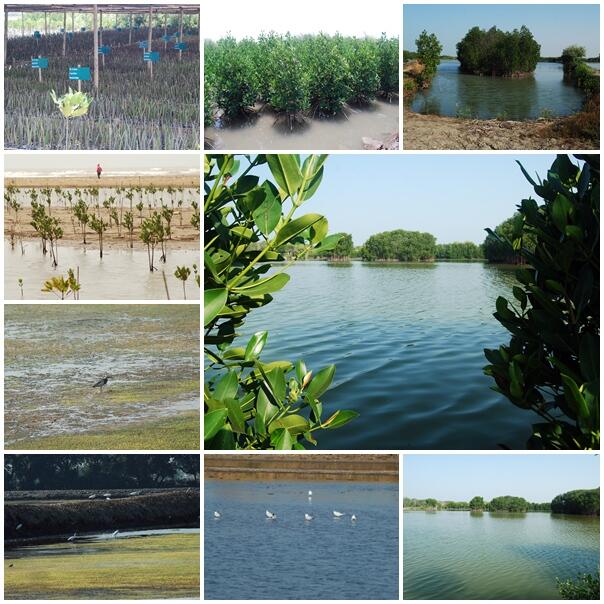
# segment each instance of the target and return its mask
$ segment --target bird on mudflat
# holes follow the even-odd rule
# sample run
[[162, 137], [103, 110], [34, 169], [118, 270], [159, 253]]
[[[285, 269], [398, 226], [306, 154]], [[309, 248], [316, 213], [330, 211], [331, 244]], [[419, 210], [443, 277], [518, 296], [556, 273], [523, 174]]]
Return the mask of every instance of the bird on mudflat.
[[111, 376], [106, 376], [100, 380], [95, 383], [92, 387], [95, 388], [99, 388], [101, 393], [104, 386], [106, 386]]
[[276, 514], [271, 512], [268, 510], [266, 510], [265, 513], [267, 518], [273, 520], [277, 518], [277, 516]]

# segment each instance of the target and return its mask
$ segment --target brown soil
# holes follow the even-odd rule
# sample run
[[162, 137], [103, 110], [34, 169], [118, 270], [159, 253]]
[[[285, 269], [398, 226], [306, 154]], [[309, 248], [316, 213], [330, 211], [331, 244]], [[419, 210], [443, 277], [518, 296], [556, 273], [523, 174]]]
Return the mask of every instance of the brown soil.
[[398, 456], [373, 454], [363, 455], [324, 454], [310, 455], [288, 455], [284, 454], [256, 455], [243, 454], [239, 455], [206, 454], [204, 458], [205, 479], [240, 480], [317, 480], [340, 481], [385, 482], [398, 482]]
[[99, 180], [94, 174], [89, 177], [71, 177], [59, 178], [55, 177], [25, 178], [21, 177], [15, 178], [5, 177], [5, 187], [12, 186], [16, 188], [79, 188], [112, 187], [133, 188], [137, 186], [163, 188], [171, 187], [196, 188], [200, 187], [200, 176], [133, 176], [121, 177], [103, 176]]
[[541, 119], [533, 121], [500, 121], [495, 119], [483, 120], [457, 118], [418, 114], [405, 108], [403, 122], [403, 149], [408, 150], [450, 150], [454, 149], [473, 150], [534, 150], [579, 149], [583, 150], [599, 148], [599, 142], [584, 138], [569, 137], [563, 134], [565, 123], [572, 118]]
[[[190, 221], [193, 214], [193, 208], [180, 208], [176, 207], [171, 224], [172, 238], [168, 242], [168, 249], [199, 249], [200, 232], [192, 226]], [[63, 236], [59, 245], [67, 243], [75, 245], [82, 245], [83, 239], [80, 226], [70, 210], [65, 208], [54, 208], [50, 209], [52, 216], [59, 218], [63, 231]], [[112, 227], [103, 233], [103, 248], [129, 248], [129, 239], [127, 231], [122, 227], [120, 236], [116, 226], [112, 223]], [[36, 239], [37, 235], [31, 224], [31, 210], [28, 206], [19, 211], [19, 223], [15, 229], [16, 236], [26, 240]], [[133, 249], [146, 249], [139, 237], [141, 221], [137, 210], [135, 208], [134, 216]], [[87, 249], [97, 249], [99, 244], [98, 235], [88, 227], [86, 233]], [[5, 237], [9, 239], [14, 223], [14, 212], [5, 212], [4, 230]], [[101, 216], [105, 222], [109, 221], [107, 209], [101, 208]], [[149, 217], [150, 211], [146, 206], [143, 210], [143, 218]], [[182, 227], [180, 227], [180, 214], [182, 210]], [[72, 222], [74, 218], [75, 232]]]
[[199, 526], [200, 502], [199, 489], [176, 489], [172, 492], [147, 493], [122, 499], [108, 501], [104, 498], [83, 501], [5, 502], [4, 515], [4, 529], [5, 541], [10, 541], [14, 544], [30, 539], [79, 533], [130, 528], [181, 526]]

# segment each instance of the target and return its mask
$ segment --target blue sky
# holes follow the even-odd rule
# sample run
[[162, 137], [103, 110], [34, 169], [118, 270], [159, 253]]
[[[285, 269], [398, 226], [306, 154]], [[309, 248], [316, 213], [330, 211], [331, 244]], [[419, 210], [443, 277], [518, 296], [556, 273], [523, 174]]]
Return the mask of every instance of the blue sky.
[[[316, 194], [298, 210], [297, 216], [309, 212], [321, 213], [328, 218], [331, 232], [346, 232], [352, 234], [355, 245], [362, 245], [371, 234], [394, 229], [417, 230], [434, 234], [439, 243], [458, 241], [482, 242], [486, 235], [484, 228], [496, 226], [514, 213], [516, 206], [522, 199], [535, 194], [514, 160], [519, 159], [530, 173], [545, 176], [556, 156], [547, 154], [415, 155], [366, 155], [331, 155], [326, 162], [323, 181]], [[264, 178], [269, 174], [267, 170], [258, 171]]]
[[599, 456], [591, 454], [526, 454], [450, 455], [405, 455], [403, 466], [403, 496], [420, 499], [430, 497], [440, 500], [467, 501], [478, 494], [488, 500], [498, 496], [507, 495], [520, 496], [532, 502], [548, 502], [558, 494], [576, 489], [595, 488], [599, 486]]
[[471, 27], [489, 28], [494, 25], [506, 31], [526, 25], [530, 29], [541, 48], [541, 56], [559, 56], [563, 48], [572, 44], [578, 44], [586, 47], [588, 56], [597, 56], [599, 52], [599, 6], [595, 4], [510, 4], [506, 5], [498, 4], [489, 5], [439, 4], [405, 4], [403, 18], [403, 48], [407, 50], [416, 50], [415, 41], [423, 29], [436, 34], [443, 46], [443, 54], [456, 55], [456, 45]]

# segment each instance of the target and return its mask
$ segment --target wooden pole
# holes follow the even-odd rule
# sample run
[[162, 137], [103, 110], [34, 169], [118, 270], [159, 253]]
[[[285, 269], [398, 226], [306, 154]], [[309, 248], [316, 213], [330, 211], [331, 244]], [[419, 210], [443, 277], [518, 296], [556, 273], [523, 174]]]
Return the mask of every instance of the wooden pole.
[[164, 51], [166, 51], [167, 47], [167, 39], [165, 38], [167, 35], [167, 13], [165, 13], [164, 16]]
[[[78, 81], [78, 92], [81, 92], [81, 81], [78, 77], [77, 83]], [[78, 68], [82, 67], [80, 66], [82, 65], [78, 64]], [[96, 69], [95, 71], [95, 77], [96, 75]]]
[[8, 11], [5, 7], [4, 14], [4, 57], [5, 65], [8, 63], [7, 58], [7, 54], [8, 32]]
[[48, 16], [47, 12], [44, 13], [45, 29], [45, 35], [48, 36]]
[[[183, 9], [181, 6], [180, 10], [179, 27], [179, 43], [182, 43], [183, 39]], [[182, 57], [182, 50], [179, 49], [179, 61], [181, 61]]]
[[24, 14], [22, 11], [21, 14], [22, 20], [21, 18], [22, 23], [21, 25], [22, 37], [24, 37], [25, 28], [24, 23]]
[[94, 56], [93, 60], [94, 62], [94, 86], [95, 90], [98, 90], [99, 84], [99, 72], [98, 49], [98, 37], [97, 4], [94, 4], [93, 15], [93, 36], [94, 44], [93, 48]]
[[[42, 82], [42, 70], [40, 67], [38, 70], [39, 82]], [[38, 59], [42, 58], [41, 57], [41, 55], [38, 55]]]
[[[153, 24], [152, 22], [153, 10], [151, 5], [149, 8], [149, 21], [148, 42], [148, 46], [147, 51], [151, 54], [152, 46], [152, 38]], [[148, 69], [151, 79], [153, 79], [153, 62], [148, 60]]]
[[[100, 25], [99, 42], [99, 46], [103, 46], [103, 14], [101, 9], [100, 14]], [[105, 66], [105, 56], [106, 55], [102, 54], [102, 63], [103, 69]]]
[[133, 17], [132, 13], [130, 13], [129, 18], [129, 39], [128, 44], [130, 45], [132, 42], [132, 33], [133, 21]]
[[75, 32], [75, 22], [74, 13], [72, 10], [71, 15], [71, 26], [72, 34], [76, 33]]
[[63, 31], [63, 41], [62, 54], [64, 58], [66, 55], [66, 50], [67, 30], [67, 25], [66, 27], [67, 19], [67, 14], [68, 13], [64, 12]]

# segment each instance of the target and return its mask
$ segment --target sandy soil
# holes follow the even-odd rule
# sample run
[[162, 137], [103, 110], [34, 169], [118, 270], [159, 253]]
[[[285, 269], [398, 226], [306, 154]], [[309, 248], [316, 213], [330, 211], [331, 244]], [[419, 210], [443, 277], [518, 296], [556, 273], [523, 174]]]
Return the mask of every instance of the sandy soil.
[[154, 186], [158, 188], [176, 187], [196, 188], [200, 187], [200, 175], [184, 176], [134, 176], [122, 177], [102, 176], [100, 180], [93, 174], [89, 177], [74, 177], [64, 178], [50, 177], [28, 178], [15, 178], [5, 177], [5, 187], [12, 186], [18, 188], [78, 188], [111, 187], [133, 188], [137, 186], [144, 187]]
[[554, 133], [565, 118], [535, 120], [522, 122], [518, 121], [481, 120], [457, 118], [418, 114], [405, 109], [403, 120], [403, 149], [408, 150], [441, 150], [445, 149], [482, 150], [514, 150], [597, 149], [597, 144], [592, 141], [558, 136]]
[[[200, 233], [191, 225], [190, 221], [193, 213], [193, 208], [176, 208], [171, 224], [172, 238], [169, 243], [170, 249], [199, 249]], [[76, 233], [71, 221], [73, 215], [68, 209], [52, 207], [52, 215], [59, 218], [64, 232], [61, 244], [69, 243], [75, 245], [82, 244], [82, 234], [78, 222], [74, 217]], [[125, 248], [129, 246], [129, 240], [127, 232], [123, 228], [120, 236], [116, 226], [112, 222], [112, 227], [103, 233], [103, 247], [109, 249], [114, 248]], [[27, 241], [38, 238], [31, 224], [31, 208], [23, 208], [19, 213], [19, 222], [15, 230], [17, 237]], [[134, 249], [140, 249], [145, 246], [139, 239], [140, 227], [140, 220], [137, 209], [135, 212], [133, 240]], [[6, 239], [10, 236], [14, 223], [14, 212], [5, 213], [4, 230]], [[98, 248], [98, 235], [88, 227], [86, 233], [87, 246], [91, 248]], [[103, 221], [108, 222], [108, 212], [103, 207], [102, 212]], [[143, 219], [149, 216], [149, 208], [143, 208]], [[180, 214], [182, 209], [182, 227], [180, 227]]]

